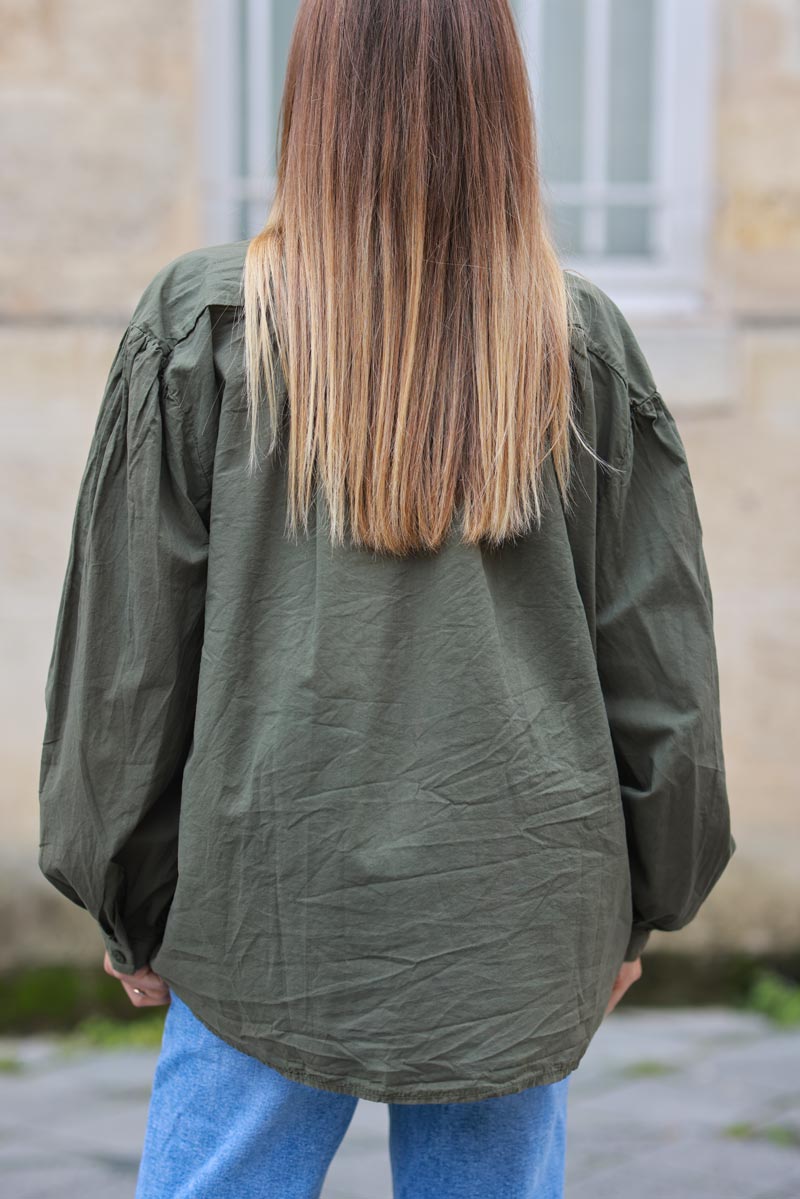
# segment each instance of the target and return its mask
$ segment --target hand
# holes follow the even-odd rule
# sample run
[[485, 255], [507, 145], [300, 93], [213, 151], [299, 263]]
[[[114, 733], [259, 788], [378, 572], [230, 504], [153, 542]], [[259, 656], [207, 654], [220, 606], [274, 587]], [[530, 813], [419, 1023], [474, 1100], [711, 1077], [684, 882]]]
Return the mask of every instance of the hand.
[[154, 972], [147, 965], [134, 973], [127, 974], [121, 973], [113, 968], [107, 951], [103, 961], [103, 967], [106, 973], [119, 980], [134, 1006], [145, 1007], [164, 1005], [170, 1003], [170, 994], [168, 986], [161, 977]]
[[637, 958], [633, 961], [624, 961], [616, 977], [605, 1012], [605, 1016], [610, 1013], [631, 985], [641, 977], [642, 972], [641, 959]]

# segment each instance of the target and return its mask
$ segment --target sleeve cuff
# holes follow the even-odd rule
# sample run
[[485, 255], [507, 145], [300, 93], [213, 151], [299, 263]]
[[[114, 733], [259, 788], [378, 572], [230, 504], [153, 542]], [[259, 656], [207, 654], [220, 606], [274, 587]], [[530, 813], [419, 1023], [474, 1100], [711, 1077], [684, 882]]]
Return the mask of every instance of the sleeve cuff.
[[128, 947], [101, 931], [101, 937], [113, 968], [121, 974], [134, 974], [141, 968], [141, 963], [137, 964], [134, 952]]
[[642, 927], [633, 926], [627, 947], [624, 956], [624, 961], [628, 962], [636, 960], [641, 954], [650, 936], [650, 930]]

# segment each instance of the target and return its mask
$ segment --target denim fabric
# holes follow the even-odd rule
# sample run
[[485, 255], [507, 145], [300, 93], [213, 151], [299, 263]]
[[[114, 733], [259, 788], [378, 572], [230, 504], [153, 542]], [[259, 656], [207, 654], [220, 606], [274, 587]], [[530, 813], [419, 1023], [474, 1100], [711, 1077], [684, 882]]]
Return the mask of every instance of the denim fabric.
[[[315, 1199], [320, 1195], [327, 1170], [355, 1112], [358, 1097], [321, 1090], [287, 1079], [276, 1070], [220, 1040], [196, 1018], [186, 1004], [173, 994], [156, 1069], [135, 1199]], [[561, 1081], [475, 1102], [428, 1104], [389, 1104], [389, 1149], [395, 1199], [563, 1199], [568, 1076]]]

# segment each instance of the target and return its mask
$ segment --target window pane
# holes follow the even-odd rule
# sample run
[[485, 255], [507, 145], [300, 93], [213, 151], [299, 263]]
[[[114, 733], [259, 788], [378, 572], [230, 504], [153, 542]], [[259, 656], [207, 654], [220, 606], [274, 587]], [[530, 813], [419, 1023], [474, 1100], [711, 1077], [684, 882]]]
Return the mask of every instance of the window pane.
[[[247, 0], [238, 0], [236, 7], [236, 36], [238, 53], [237, 60], [239, 75], [238, 147], [237, 151], [239, 167], [238, 174], [244, 180], [249, 174], [249, 162], [248, 145], [250, 109], [248, 60], [247, 55]], [[243, 196], [238, 203], [238, 236], [243, 238], [251, 235], [249, 205]]]
[[652, 156], [654, 50], [654, 0], [611, 0], [610, 25], [609, 135], [607, 171], [609, 182], [645, 182], [651, 180]]
[[609, 255], [625, 255], [646, 256], [651, 253], [652, 211], [648, 206], [621, 205], [611, 207], [607, 214], [607, 251]]
[[274, 148], [276, 144], [279, 112], [285, 77], [289, 47], [298, 7], [298, 0], [272, 0], [272, 62], [271, 66], [272, 86], [272, 111], [273, 121], [270, 135], [272, 140], [271, 151], [272, 173], [275, 174], [276, 166]]
[[584, 246], [583, 232], [584, 210], [581, 206], [565, 204], [555, 204], [550, 212], [551, 229], [558, 252], [562, 255], [576, 255], [583, 252]]
[[584, 172], [584, 136], [585, 75], [584, 68], [586, 21], [585, 0], [543, 0], [542, 15], [542, 42], [538, 56], [541, 74], [539, 126], [541, 141], [542, 169], [548, 180], [555, 182], [581, 182]]
[[[252, 236], [263, 226], [269, 206], [268, 176], [274, 178], [277, 167], [276, 157], [279, 108], [284, 84], [288, 51], [299, 0], [236, 0], [232, 6], [236, 29], [237, 48], [238, 128], [238, 148], [239, 174], [244, 190], [238, 203], [237, 235], [243, 238]], [[253, 135], [258, 139], [254, 150]]]

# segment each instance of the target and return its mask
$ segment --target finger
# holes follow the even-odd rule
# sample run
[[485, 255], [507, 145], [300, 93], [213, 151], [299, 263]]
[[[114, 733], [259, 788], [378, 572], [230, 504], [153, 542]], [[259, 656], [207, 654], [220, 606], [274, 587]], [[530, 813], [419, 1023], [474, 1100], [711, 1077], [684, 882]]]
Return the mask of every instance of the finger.
[[609, 1014], [614, 1008], [621, 997], [622, 992], [618, 981], [615, 981], [615, 983], [610, 994], [605, 1014]]
[[626, 970], [623, 975], [620, 983], [619, 992], [617, 999], [617, 1003], [627, 993], [632, 985], [637, 981], [641, 974], [640, 970], [635, 972]]
[[153, 993], [159, 993], [167, 990], [167, 985], [161, 977], [149, 970], [142, 970], [125, 976], [123, 980], [136, 990], [142, 991], [148, 994]]
[[623, 973], [623, 983], [626, 990], [640, 978], [642, 973], [641, 965], [637, 962], [626, 964], [626, 968]]
[[133, 1006], [141, 1007], [161, 1005], [169, 1002], [170, 997], [168, 988], [164, 986], [160, 987], [141, 987], [125, 978], [121, 983]]
[[161, 995], [149, 996], [134, 994], [129, 996], [132, 1005], [138, 1008], [146, 1008], [160, 1006], [167, 1006], [170, 1002], [170, 997], [168, 993]]
[[166, 985], [161, 977], [157, 974], [148, 966], [146, 966], [135, 972], [126, 976], [131, 981], [137, 986], [144, 987], [163, 987]]
[[129, 998], [132, 1005], [137, 1008], [145, 1008], [161, 1006], [165, 1006], [169, 1004], [170, 998], [168, 994], [152, 997], [136, 994], [129, 994]]
[[166, 985], [161, 977], [153, 971], [149, 966], [145, 966], [134, 972], [122, 972], [115, 969], [106, 954], [103, 964], [105, 972], [121, 981], [130, 981], [136, 986], [142, 988], [155, 986], [162, 987]]

